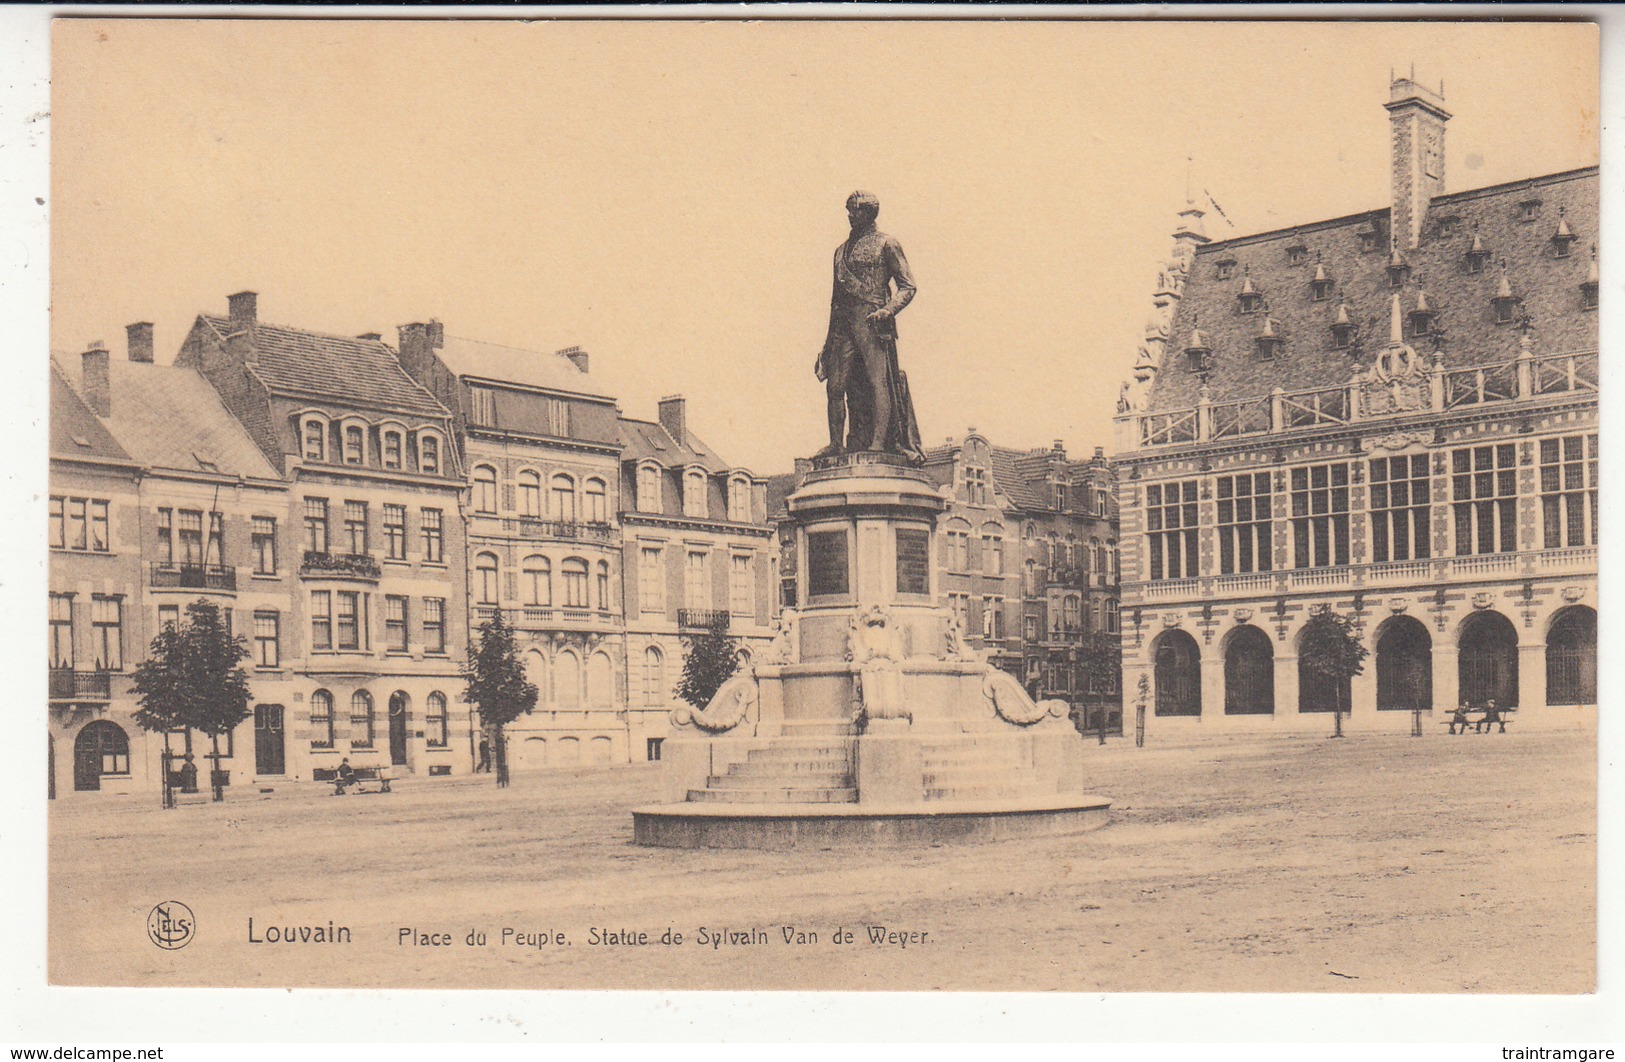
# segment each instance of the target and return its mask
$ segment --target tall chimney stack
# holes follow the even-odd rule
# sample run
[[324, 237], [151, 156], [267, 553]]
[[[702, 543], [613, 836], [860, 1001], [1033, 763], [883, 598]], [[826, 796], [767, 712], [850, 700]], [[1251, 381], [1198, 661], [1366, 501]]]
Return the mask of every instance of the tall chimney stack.
[[589, 369], [589, 354], [578, 345], [557, 350], [557, 355], [567, 359], [582, 373], [587, 373]]
[[686, 426], [686, 401], [680, 394], [662, 398], [658, 405], [659, 414], [658, 419], [663, 428], [681, 445], [687, 444]]
[[86, 403], [99, 417], [106, 418], [111, 416], [111, 406], [109, 353], [104, 342], [97, 340], [82, 354], [82, 367], [81, 390]]
[[128, 361], [150, 364], [154, 362], [154, 341], [153, 324], [149, 322], [139, 322], [126, 325]]
[[1437, 94], [1406, 76], [1392, 79], [1390, 101], [1384, 104], [1390, 115], [1390, 135], [1392, 146], [1392, 192], [1391, 239], [1396, 247], [1413, 250], [1419, 246], [1430, 200], [1445, 191], [1445, 125], [1452, 115], [1443, 106], [1442, 86]]
[[228, 314], [232, 332], [250, 331], [257, 324], [257, 293], [250, 291], [244, 291], [228, 296]]

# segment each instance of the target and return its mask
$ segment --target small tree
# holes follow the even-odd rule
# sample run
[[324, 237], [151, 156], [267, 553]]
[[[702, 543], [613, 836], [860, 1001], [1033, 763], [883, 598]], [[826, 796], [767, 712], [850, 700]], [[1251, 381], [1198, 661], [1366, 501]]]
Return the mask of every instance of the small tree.
[[493, 618], [481, 626], [477, 643], [472, 645], [461, 673], [467, 684], [463, 698], [476, 706], [483, 725], [492, 731], [495, 756], [497, 785], [502, 788], [509, 784], [504, 728], [534, 708], [538, 699], [538, 690], [528, 679], [519, 658], [512, 631], [504, 622], [499, 609]]
[[[1120, 690], [1121, 678], [1121, 659], [1120, 636], [1096, 629], [1085, 636], [1078, 659], [1086, 690], [1095, 692], [1104, 697], [1109, 695], [1102, 691]], [[1101, 743], [1105, 742], [1107, 711], [1107, 703], [1103, 700], [1097, 707], [1098, 712], [1097, 727]]]
[[704, 708], [738, 668], [738, 640], [726, 634], [721, 624], [706, 628], [703, 634], [683, 637], [685, 657], [681, 679], [673, 692], [695, 708]]
[[1341, 738], [1345, 695], [1352, 677], [1363, 672], [1363, 661], [1369, 652], [1356, 636], [1354, 619], [1328, 610], [1311, 617], [1301, 634], [1299, 654], [1301, 666], [1326, 679], [1334, 691], [1334, 737]]
[[164, 732], [165, 805], [169, 805], [169, 732], [181, 728], [196, 730], [211, 737], [211, 787], [214, 801], [223, 801], [224, 793], [220, 771], [219, 735], [230, 732], [249, 716], [250, 688], [240, 662], [250, 656], [246, 639], [233, 636], [225, 627], [219, 607], [201, 598], [187, 607], [187, 617], [182, 623], [162, 629], [151, 644], [148, 656], [134, 671], [134, 687], [140, 706], [132, 717], [143, 730]]

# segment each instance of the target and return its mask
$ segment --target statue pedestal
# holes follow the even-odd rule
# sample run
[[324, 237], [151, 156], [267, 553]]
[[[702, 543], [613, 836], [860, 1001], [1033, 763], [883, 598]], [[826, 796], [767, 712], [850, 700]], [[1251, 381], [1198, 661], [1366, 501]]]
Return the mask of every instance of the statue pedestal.
[[1033, 703], [1013, 677], [990, 666], [965, 644], [952, 612], [940, 606], [933, 555], [935, 521], [947, 503], [929, 476], [885, 454], [854, 454], [816, 460], [813, 473], [786, 503], [795, 528], [799, 610], [785, 610], [775, 648], [725, 685], [703, 711], [680, 709], [673, 715], [678, 734], [664, 743], [664, 805], [634, 810], [635, 839], [639, 844], [686, 847], [782, 847], [994, 839], [1018, 834], [1078, 832], [1104, 825], [1110, 801], [1083, 794], [1082, 743], [1061, 702]]

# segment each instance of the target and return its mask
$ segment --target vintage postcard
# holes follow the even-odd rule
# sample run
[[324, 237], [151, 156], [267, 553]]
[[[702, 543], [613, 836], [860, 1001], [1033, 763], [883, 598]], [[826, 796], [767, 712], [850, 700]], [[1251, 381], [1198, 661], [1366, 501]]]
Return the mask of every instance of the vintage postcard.
[[48, 981], [56, 987], [1587, 994], [1598, 986], [1599, 31], [1588, 21], [1391, 22], [283, 20], [66, 17], [51, 29], [51, 348], [28, 355], [49, 380], [48, 601]]

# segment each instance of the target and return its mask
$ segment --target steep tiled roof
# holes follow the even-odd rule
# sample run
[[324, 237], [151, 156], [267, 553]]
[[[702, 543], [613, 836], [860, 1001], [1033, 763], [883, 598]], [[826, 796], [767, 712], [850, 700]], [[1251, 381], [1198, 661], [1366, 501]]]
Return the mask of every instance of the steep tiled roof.
[[[210, 472], [273, 480], [279, 476], [237, 420], [226, 409], [215, 389], [194, 370], [150, 363], [110, 360], [111, 417], [100, 420], [133, 458], [147, 468]], [[76, 364], [71, 357], [60, 360], [60, 372], [77, 386], [80, 382]]]
[[[254, 326], [255, 373], [270, 391], [286, 395], [319, 397], [435, 417], [448, 416], [448, 411], [405, 372], [391, 347], [379, 340], [348, 337], [261, 323]], [[221, 343], [232, 330], [229, 318], [205, 315], [200, 318], [216, 332]]]
[[49, 452], [52, 457], [74, 459], [128, 462], [132, 459], [76, 392], [61, 366], [53, 356], [50, 374], [50, 429]]
[[995, 489], [1019, 508], [1048, 508], [1050, 503], [1046, 487], [1049, 461], [1048, 451], [1030, 452], [990, 444], [989, 453]]
[[519, 383], [530, 386], [598, 397], [607, 397], [596, 385], [590, 376], [562, 354], [535, 351], [447, 335], [437, 353], [448, 367], [457, 374]]
[[623, 417], [619, 419], [623, 461], [652, 459], [667, 467], [680, 467], [697, 464], [716, 474], [727, 471], [732, 467], [690, 431], [686, 442], [679, 442], [659, 423]]
[[[1385, 209], [1210, 244], [1197, 249], [1174, 320], [1148, 408], [1154, 410], [1194, 407], [1200, 380], [1184, 355], [1191, 331], [1198, 326], [1211, 346], [1210, 392], [1214, 402], [1261, 397], [1278, 385], [1289, 391], [1345, 385], [1356, 366], [1366, 367], [1389, 335], [1389, 211]], [[1433, 198], [1419, 247], [1399, 249], [1409, 274], [1398, 291], [1404, 311], [1413, 310], [1423, 289], [1443, 335], [1440, 348], [1445, 367], [1496, 364], [1517, 356], [1519, 328], [1493, 321], [1492, 305], [1506, 260], [1506, 282], [1522, 301], [1518, 312], [1532, 315], [1536, 353], [1594, 349], [1597, 344], [1597, 314], [1582, 308], [1581, 286], [1588, 276], [1590, 246], [1598, 239], [1599, 175], [1595, 167]], [[1343, 301], [1363, 343], [1354, 350], [1334, 350], [1330, 327]], [[1260, 359], [1254, 343], [1268, 316], [1285, 341], [1277, 360]], [[1241, 314], [1239, 294], [1249, 279], [1264, 301], [1257, 313]], [[1467, 272], [1466, 256], [1476, 237], [1490, 257], [1481, 274]], [[1310, 298], [1317, 265], [1325, 270], [1334, 290], [1324, 302]], [[1575, 237], [1568, 257], [1555, 257], [1552, 238], [1562, 223]], [[1406, 339], [1421, 355], [1434, 356], [1433, 339]], [[1362, 251], [1361, 231], [1376, 231], [1375, 249]], [[1298, 244], [1307, 250], [1297, 264], [1290, 264], [1287, 249]], [[1523, 221], [1524, 204], [1539, 200], [1538, 217]], [[1230, 277], [1220, 278], [1219, 262], [1230, 261]]]

